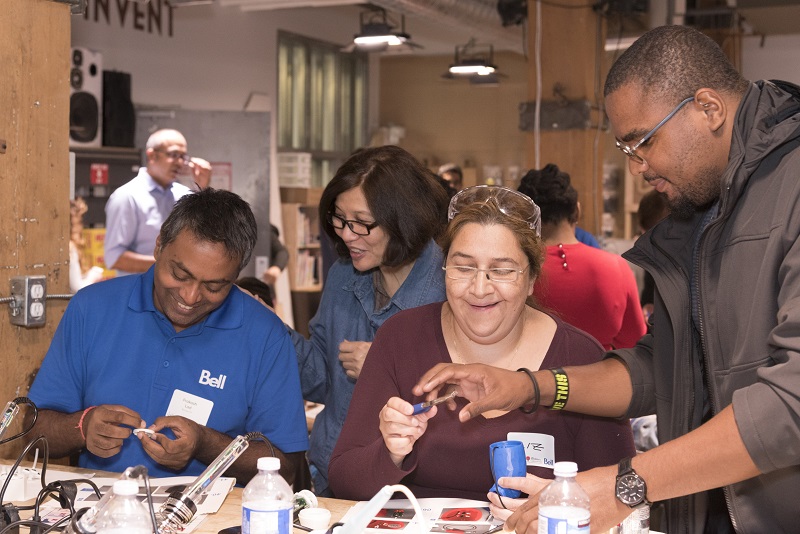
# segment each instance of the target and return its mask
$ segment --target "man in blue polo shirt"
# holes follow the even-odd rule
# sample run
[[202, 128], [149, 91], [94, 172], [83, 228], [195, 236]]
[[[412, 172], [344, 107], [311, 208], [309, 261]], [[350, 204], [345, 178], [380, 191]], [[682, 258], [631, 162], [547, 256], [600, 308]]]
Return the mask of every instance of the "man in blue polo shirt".
[[[291, 484], [309, 444], [294, 348], [282, 322], [268, 309], [233, 285], [241, 269], [248, 263], [256, 240], [256, 222], [248, 204], [228, 191], [206, 189], [182, 198], [162, 226], [155, 249], [156, 264], [141, 275], [121, 277], [89, 286], [72, 298], [28, 396], [40, 410], [35, 432], [47, 436], [51, 457], [61, 457], [80, 452], [80, 466], [117, 472], [142, 463], [152, 476], [198, 475], [238, 435], [260, 431], [272, 444], [255, 440], [226, 473], [244, 484], [256, 473], [256, 458], [276, 454], [281, 460], [281, 472]], [[156, 432], [152, 437], [131, 430], [145, 427]]]

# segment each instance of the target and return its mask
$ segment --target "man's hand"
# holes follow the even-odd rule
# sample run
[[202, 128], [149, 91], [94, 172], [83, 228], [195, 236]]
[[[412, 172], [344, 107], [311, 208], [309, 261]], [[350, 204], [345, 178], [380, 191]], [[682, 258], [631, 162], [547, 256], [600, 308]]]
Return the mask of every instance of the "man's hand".
[[[502, 507], [499, 497], [494, 493], [489, 493], [490, 509], [491, 513], [501, 519], [506, 518], [504, 531], [513, 531], [517, 534], [536, 534], [538, 530], [538, 504], [540, 493], [552, 482], [529, 474], [525, 477], [502, 477], [498, 482], [501, 486], [511, 489], [516, 489], [528, 494], [528, 499], [511, 499], [503, 498], [503, 503], [513, 512], [509, 517], [509, 512]], [[609, 466], [595, 469], [577, 474], [577, 481], [590, 497], [591, 525], [593, 532], [605, 532], [620, 523], [631, 513], [631, 509], [616, 499], [614, 490], [617, 470], [617, 466]]]
[[[179, 470], [186, 466], [195, 456], [196, 452], [200, 445], [202, 431], [202, 427], [193, 421], [180, 416], [161, 416], [149, 428], [155, 431], [156, 435], [150, 436], [141, 433], [139, 438], [145, 451], [155, 462], [170, 469]], [[173, 440], [159, 432], [168, 427], [175, 436]]]
[[[510, 411], [524, 405], [533, 399], [533, 386], [526, 373], [510, 371], [482, 364], [449, 364], [439, 363], [422, 376], [413, 390], [415, 395], [426, 395], [428, 399], [435, 398], [442, 387], [449, 384], [456, 386], [457, 395], [465, 398], [471, 401], [459, 412], [459, 419], [464, 422], [487, 411], [494, 410]], [[447, 401], [448, 409], [454, 409], [456, 404], [452, 401]]]
[[202, 190], [209, 186], [212, 173], [212, 168], [209, 162], [200, 158], [192, 157], [186, 165], [192, 170], [192, 179]]
[[343, 367], [346, 371], [347, 376], [354, 379], [358, 379], [365, 359], [372, 343], [360, 341], [349, 341], [345, 340], [339, 344], [339, 358]]
[[132, 428], [138, 427], [143, 424], [141, 416], [136, 412], [124, 406], [118, 405], [100, 405], [87, 412], [82, 423], [83, 434], [86, 438], [86, 449], [93, 454], [102, 458], [109, 458], [119, 453], [124, 440], [131, 436]]

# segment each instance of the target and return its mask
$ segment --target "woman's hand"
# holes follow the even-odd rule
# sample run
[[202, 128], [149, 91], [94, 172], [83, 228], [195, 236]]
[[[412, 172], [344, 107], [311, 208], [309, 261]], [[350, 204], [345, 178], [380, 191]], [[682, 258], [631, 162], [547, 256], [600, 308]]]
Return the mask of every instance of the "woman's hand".
[[436, 414], [437, 407], [432, 407], [429, 411], [413, 416], [413, 406], [408, 402], [398, 397], [391, 397], [379, 413], [379, 428], [391, 457], [396, 466], [400, 467], [406, 456], [412, 451], [414, 443], [423, 435], [427, 428], [428, 420]]
[[351, 341], [343, 340], [339, 346], [339, 359], [348, 377], [358, 380], [364, 361], [371, 346], [372, 342], [356, 341]]
[[506, 521], [505, 531], [514, 531], [518, 534], [536, 534], [538, 527], [538, 505], [539, 493], [550, 484], [551, 480], [541, 478], [527, 473], [526, 477], [501, 477], [498, 481], [499, 486], [509, 489], [515, 489], [527, 494], [528, 498], [513, 499], [505, 497], [501, 500], [497, 493], [489, 492], [490, 511], [494, 516]]

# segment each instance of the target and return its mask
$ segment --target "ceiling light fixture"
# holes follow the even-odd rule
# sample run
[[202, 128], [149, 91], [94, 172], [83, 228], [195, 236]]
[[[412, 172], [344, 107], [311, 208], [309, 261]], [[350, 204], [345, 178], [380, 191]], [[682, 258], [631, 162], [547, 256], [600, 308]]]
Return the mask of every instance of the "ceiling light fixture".
[[400, 31], [396, 31], [397, 25], [389, 17], [385, 9], [373, 6], [369, 6], [360, 13], [360, 33], [354, 36], [353, 42], [356, 48], [367, 51], [381, 51], [391, 47], [398, 47], [403, 45], [420, 47], [410, 41], [410, 35], [405, 32], [405, 17], [401, 14], [400, 23]]
[[454, 61], [450, 66], [448, 72], [453, 75], [486, 76], [494, 73], [497, 69], [493, 62], [493, 45], [478, 45], [473, 37], [466, 45], [460, 46], [456, 46]]

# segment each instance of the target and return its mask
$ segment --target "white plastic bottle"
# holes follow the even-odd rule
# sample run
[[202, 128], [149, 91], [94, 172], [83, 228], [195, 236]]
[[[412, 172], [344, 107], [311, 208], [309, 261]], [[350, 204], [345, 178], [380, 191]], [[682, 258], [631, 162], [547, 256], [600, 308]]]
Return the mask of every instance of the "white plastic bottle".
[[649, 534], [650, 516], [650, 510], [649, 506], [640, 506], [632, 511], [632, 513], [620, 524], [620, 534]]
[[590, 504], [589, 497], [576, 481], [577, 467], [576, 462], [556, 462], [554, 468], [555, 479], [541, 494], [539, 499], [538, 534], [590, 534]]
[[113, 495], [104, 507], [98, 511], [96, 522], [96, 534], [151, 534], [153, 530], [152, 520], [147, 508], [137, 497], [138, 489], [137, 480], [117, 480], [112, 487]]
[[242, 497], [242, 534], [292, 534], [293, 493], [292, 489], [279, 473], [280, 463], [279, 458], [269, 457], [258, 458], [257, 465], [259, 472], [245, 487]]

